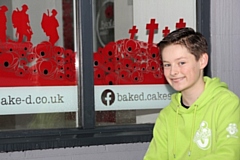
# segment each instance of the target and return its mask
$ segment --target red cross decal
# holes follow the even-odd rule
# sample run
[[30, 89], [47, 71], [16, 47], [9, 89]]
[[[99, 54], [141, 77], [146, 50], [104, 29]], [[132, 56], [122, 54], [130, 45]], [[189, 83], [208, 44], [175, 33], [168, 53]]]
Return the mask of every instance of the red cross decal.
[[138, 31], [138, 29], [136, 29], [136, 26], [133, 26], [132, 29], [129, 30], [130, 35], [130, 39], [134, 39], [135, 35]]
[[176, 29], [182, 28], [186, 27], [186, 24], [182, 18], [178, 20], [180, 21], [177, 23], [176, 24]]
[[162, 30], [163, 36], [166, 37], [170, 32], [169, 28], [166, 26], [164, 30]]
[[155, 23], [155, 19], [151, 19], [150, 24], [148, 24], [146, 25], [146, 29], [150, 30], [149, 31], [148, 43], [150, 44], [153, 43], [153, 38], [155, 29], [158, 29], [158, 23]]

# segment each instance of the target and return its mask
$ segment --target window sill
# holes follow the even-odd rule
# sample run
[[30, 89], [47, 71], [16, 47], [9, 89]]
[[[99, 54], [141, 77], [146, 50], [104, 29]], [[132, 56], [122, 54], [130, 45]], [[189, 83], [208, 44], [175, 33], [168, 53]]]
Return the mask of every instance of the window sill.
[[37, 130], [15, 131], [4, 131], [0, 132], [0, 151], [3, 152], [24, 151], [29, 150], [33, 150], [46, 149], [76, 147], [98, 145], [117, 144], [126, 143], [150, 142], [152, 135], [153, 124], [140, 124], [136, 125], [114, 126], [103, 126], [92, 129], [73, 128], [69, 129], [53, 129]]

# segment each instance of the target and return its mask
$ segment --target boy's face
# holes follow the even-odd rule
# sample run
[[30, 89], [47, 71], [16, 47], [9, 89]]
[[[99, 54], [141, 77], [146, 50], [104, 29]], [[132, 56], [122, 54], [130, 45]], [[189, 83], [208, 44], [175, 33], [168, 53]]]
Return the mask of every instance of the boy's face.
[[182, 91], [194, 89], [198, 89], [199, 84], [203, 81], [203, 73], [202, 73], [204, 68], [207, 64], [208, 58], [207, 54], [203, 54], [200, 59], [196, 61], [195, 57], [188, 51], [186, 47], [179, 45], [169, 45], [162, 50], [162, 57], [164, 72], [164, 74], [169, 84], [177, 91]]

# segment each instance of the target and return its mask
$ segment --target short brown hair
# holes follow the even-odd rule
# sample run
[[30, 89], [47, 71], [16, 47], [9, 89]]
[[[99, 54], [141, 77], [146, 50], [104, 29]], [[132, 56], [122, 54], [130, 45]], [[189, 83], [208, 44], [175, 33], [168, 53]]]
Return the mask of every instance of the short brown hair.
[[186, 47], [190, 53], [194, 55], [197, 61], [198, 61], [202, 54], [207, 53], [208, 47], [208, 46], [207, 42], [205, 38], [201, 33], [197, 32], [195, 32], [192, 28], [186, 27], [187, 28], [182, 28], [175, 30], [174, 31], [170, 33], [158, 43], [158, 46], [160, 50], [160, 54], [165, 47], [174, 44], [178, 44]]

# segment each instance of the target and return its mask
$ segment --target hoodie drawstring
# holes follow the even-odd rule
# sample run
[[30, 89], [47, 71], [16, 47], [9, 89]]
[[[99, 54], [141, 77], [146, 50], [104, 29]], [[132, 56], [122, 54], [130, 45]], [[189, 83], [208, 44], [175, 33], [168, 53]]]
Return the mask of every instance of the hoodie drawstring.
[[196, 116], [197, 107], [199, 106], [195, 105], [194, 108], [194, 112], [192, 124], [191, 135], [190, 143], [188, 155], [190, 156], [191, 154], [192, 148], [192, 144], [194, 133], [195, 124]]
[[[190, 143], [189, 149], [188, 156], [191, 156], [192, 147], [192, 143], [194, 134], [195, 124], [196, 117], [197, 107], [199, 106], [195, 105], [194, 107], [194, 111], [193, 115], [192, 124], [191, 132]], [[176, 143], [178, 130], [177, 132], [178, 121], [179, 107], [180, 106], [177, 106], [177, 110], [175, 120], [175, 132], [173, 149], [173, 155], [175, 159], [176, 157]]]
[[177, 110], [175, 118], [175, 130], [174, 135], [175, 133], [174, 139], [173, 152], [174, 159], [176, 156], [176, 145], [177, 133], [178, 119], [179, 110], [179, 106], [177, 106]]

